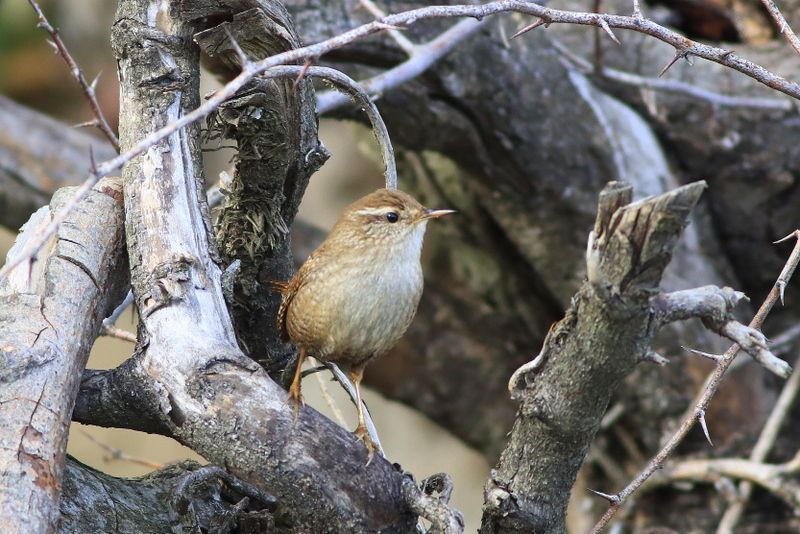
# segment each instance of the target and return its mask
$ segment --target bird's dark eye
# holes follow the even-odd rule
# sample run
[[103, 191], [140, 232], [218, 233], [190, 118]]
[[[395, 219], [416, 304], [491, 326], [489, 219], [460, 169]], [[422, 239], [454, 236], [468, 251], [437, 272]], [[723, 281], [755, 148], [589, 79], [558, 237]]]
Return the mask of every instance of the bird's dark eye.
[[386, 215], [386, 220], [390, 223], [394, 223], [398, 221], [399, 220], [399, 216], [397, 213], [393, 212], [388, 212]]

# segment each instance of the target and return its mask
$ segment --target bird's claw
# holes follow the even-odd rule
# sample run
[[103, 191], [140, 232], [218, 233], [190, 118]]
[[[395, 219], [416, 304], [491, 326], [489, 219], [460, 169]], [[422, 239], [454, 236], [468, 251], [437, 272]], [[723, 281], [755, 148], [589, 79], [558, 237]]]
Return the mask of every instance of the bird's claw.
[[286, 403], [292, 402], [294, 411], [295, 419], [297, 416], [299, 411], [300, 405], [305, 406], [304, 400], [299, 388], [295, 388], [293, 383], [292, 387], [290, 387], [288, 395], [286, 399]]
[[366, 447], [368, 452], [366, 467], [370, 464], [374, 456], [375, 452], [379, 450], [378, 446], [373, 442], [368, 433], [364, 425], [359, 425], [353, 432], [353, 433], [357, 439], [362, 441]]

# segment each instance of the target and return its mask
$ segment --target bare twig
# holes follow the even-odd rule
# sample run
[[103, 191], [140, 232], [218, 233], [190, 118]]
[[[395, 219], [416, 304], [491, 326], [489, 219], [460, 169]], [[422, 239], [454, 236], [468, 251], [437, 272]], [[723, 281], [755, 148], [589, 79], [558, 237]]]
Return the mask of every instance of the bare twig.
[[793, 101], [764, 98], [730, 96], [717, 93], [677, 80], [666, 80], [639, 76], [631, 73], [605, 68], [601, 74], [609, 79], [630, 85], [635, 85], [668, 92], [681, 93], [701, 99], [718, 106], [737, 107], [745, 107], [761, 109], [770, 109], [786, 111], [792, 110], [794, 106]]
[[[387, 31], [401, 49], [406, 52], [409, 56], [413, 55], [417, 46], [403, 35], [401, 31], [393, 29]], [[378, 19], [385, 17], [386, 13], [381, 10], [372, 0], [360, 0], [361, 5], [374, 16]]]
[[678, 462], [668, 468], [658, 482], [662, 483], [683, 480], [689, 480], [699, 482], [711, 482], [716, 484], [723, 479], [737, 479], [749, 484], [758, 484], [786, 502], [790, 507], [796, 510], [800, 507], [800, 487], [788, 478], [800, 472], [800, 452], [793, 459], [783, 464], [769, 464], [748, 460], [728, 458], [716, 459], [691, 459]]
[[[608, 523], [629, 496], [637, 489], [655, 472], [659, 469], [705, 412], [710, 402], [717, 390], [724, 375], [734, 360], [740, 349], [739, 345], [733, 345], [723, 356], [716, 368], [708, 377], [700, 395], [686, 420], [646, 467], [628, 486], [618, 493], [619, 503], [612, 504], [592, 530], [590, 534], [598, 534]], [[769, 312], [780, 297], [782, 287], [788, 282], [800, 260], [800, 239], [798, 239], [793, 251], [769, 294], [748, 326], [753, 329], [760, 329]], [[794, 238], [800, 238], [800, 230], [793, 232]]]
[[[398, 43], [410, 56], [408, 60], [393, 68], [381, 74], [360, 82], [362, 89], [372, 95], [378, 95], [416, 77], [429, 68], [432, 64], [451, 50], [464, 39], [475, 32], [484, 23], [471, 19], [467, 19], [460, 22], [429, 42], [421, 45], [412, 45], [407, 51], [402, 44]], [[320, 114], [326, 113], [342, 105], [347, 103], [347, 98], [338, 93], [326, 92], [317, 95], [317, 109]]]
[[306, 75], [324, 78], [348, 95], [354, 98], [363, 108], [371, 122], [375, 136], [379, 145], [384, 163], [384, 169], [385, 185], [387, 189], [397, 189], [397, 171], [393, 148], [386, 126], [375, 105], [360, 85], [349, 77], [337, 70], [325, 67], [287, 66], [276, 66], [261, 74], [264, 78]]
[[[8, 262], [0, 271], [0, 278], [7, 276], [11, 270], [24, 261], [34, 261], [35, 256], [67, 216], [80, 202], [99, 179], [112, 173], [148, 149], [180, 129], [209, 115], [253, 78], [276, 66], [317, 57], [361, 38], [386, 30], [400, 28], [426, 18], [471, 17], [481, 20], [487, 16], [509, 12], [519, 12], [539, 18], [547, 25], [553, 23], [565, 23], [592, 26], [601, 25], [597, 14], [556, 10], [520, 0], [500, 0], [481, 5], [430, 6], [388, 16], [380, 20], [368, 23], [321, 42], [277, 54], [256, 62], [246, 62], [238, 75], [199, 107], [176, 121], [152, 133], [115, 158], [98, 166], [78, 189], [74, 198], [55, 215], [50, 225], [37, 236], [13, 262]], [[681, 57], [695, 56], [718, 63], [738, 71], [771, 88], [800, 100], [800, 84], [787, 80], [750, 61], [740, 57], [729, 50], [698, 43], [646, 19], [617, 15], [603, 15], [602, 19], [611, 28], [627, 29], [649, 35], [673, 46]]]
[[[599, 32], [599, 28], [595, 27], [593, 33], [592, 60], [594, 74], [595, 73], [600, 73], [603, 69], [603, 50], [601, 38]], [[599, 13], [601, 5], [601, 0], [594, 0], [592, 6], [592, 12]]]
[[[697, 57], [718, 63], [743, 73], [761, 83], [796, 98], [800, 98], [800, 84], [785, 79], [772, 73], [760, 66], [736, 55], [732, 51], [695, 42], [648, 19], [607, 14], [602, 16], [602, 20], [611, 28], [626, 29], [649, 35], [674, 47], [679, 58]], [[570, 12], [546, 8], [535, 4], [518, 5], [516, 1], [499, 2], [512, 11], [528, 14], [540, 18], [546, 26], [553, 23], [564, 23], [595, 26], [601, 26], [600, 20], [595, 13]], [[495, 9], [495, 2], [480, 7]]]
[[633, 0], [633, 14], [632, 16], [637, 19], [641, 19], [643, 18], [640, 6], [640, 4], [639, 0]]
[[800, 41], [780, 11], [772, 0], [762, 0], [762, 3], [779, 27], [781, 33], [785, 35], [786, 39], [797, 52], [800, 53]]
[[[800, 366], [797, 366], [784, 387], [751, 453], [749, 460], [758, 463], [763, 462], [766, 458], [777, 438], [778, 433], [795, 399], [800, 388]], [[732, 534], [741, 516], [753, 490], [753, 482], [745, 480], [739, 483], [736, 501], [730, 505], [723, 515], [717, 530], [717, 534]]]
[[[318, 373], [314, 373], [318, 381], [322, 395], [341, 427], [346, 427], [347, 425], [342, 412], [338, 407], [329, 392], [324, 378]], [[318, 360], [320, 366], [324, 369], [324, 365]]]
[[111, 446], [98, 439], [86, 431], [81, 431], [86, 437], [99, 446], [107, 451], [109, 455], [103, 457], [104, 462], [109, 462], [115, 460], [121, 460], [139, 464], [152, 469], [160, 469], [164, 467], [164, 464], [159, 463], [131, 456], [118, 449]]
[[106, 137], [118, 153], [120, 150], [119, 141], [106, 120], [97, 101], [95, 91], [97, 80], [96, 78], [90, 85], [85, 78], [82, 71], [77, 65], [60, 36], [57, 29], [51, 25], [43, 13], [40, 7], [35, 0], [28, 0], [39, 18], [40, 22], [38, 26], [44, 29], [50, 34], [53, 45], [58, 53], [66, 62], [73, 76], [78, 82], [94, 116], [94, 120], [80, 125], [81, 126], [89, 125], [97, 127]]
[[[347, 393], [353, 403], [357, 404], [357, 395], [355, 387], [348, 377], [336, 364], [329, 362], [320, 362], [331, 371], [335, 380], [340, 383]], [[370, 438], [377, 447], [381, 455], [385, 457], [385, 454], [380, 442], [377, 431], [366, 404], [362, 399], [363, 410], [366, 428]]]
[[795, 324], [783, 332], [771, 338], [771, 351], [776, 354], [785, 352], [791, 349], [791, 348], [800, 336], [800, 324]]
[[136, 334], [129, 332], [119, 328], [112, 324], [103, 324], [100, 330], [99, 335], [104, 336], [111, 337], [134, 343], [138, 342]]
[[554, 40], [551, 44], [563, 54], [575, 66], [587, 74], [595, 73], [606, 79], [628, 85], [643, 87], [660, 91], [682, 94], [703, 100], [714, 106], [735, 107], [789, 111], [795, 108], [795, 104], [792, 100], [786, 99], [782, 100], [769, 98], [745, 97], [740, 97], [722, 94], [711, 91], [677, 80], [668, 80], [643, 76], [615, 69], [604, 67], [598, 73], [596, 66], [571, 51], [559, 41]]

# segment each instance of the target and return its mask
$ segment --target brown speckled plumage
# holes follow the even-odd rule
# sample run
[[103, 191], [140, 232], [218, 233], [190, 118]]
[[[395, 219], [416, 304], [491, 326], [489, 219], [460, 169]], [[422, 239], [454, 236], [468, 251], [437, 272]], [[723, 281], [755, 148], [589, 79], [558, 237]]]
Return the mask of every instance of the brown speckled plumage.
[[[301, 363], [306, 353], [322, 360], [351, 366], [351, 377], [358, 385], [366, 363], [391, 349], [404, 333], [415, 314], [422, 290], [422, 273], [420, 263], [421, 246], [427, 220], [451, 212], [447, 210], [427, 210], [410, 195], [396, 190], [381, 189], [351, 204], [343, 213], [328, 237], [310, 256], [287, 285], [282, 287], [283, 300], [278, 315], [278, 326], [283, 339], [295, 343], [301, 350]], [[290, 391], [290, 397], [297, 403], [300, 399], [299, 372]], [[363, 415], [359, 404], [359, 428], [355, 431], [371, 447], [363, 429]]]

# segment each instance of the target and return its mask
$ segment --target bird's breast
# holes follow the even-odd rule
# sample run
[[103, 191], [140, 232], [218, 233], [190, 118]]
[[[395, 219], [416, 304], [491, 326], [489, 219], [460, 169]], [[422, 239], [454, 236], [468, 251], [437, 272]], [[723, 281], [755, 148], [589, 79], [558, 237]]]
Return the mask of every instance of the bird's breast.
[[387, 257], [356, 255], [352, 258], [340, 257], [335, 269], [325, 273], [321, 272], [298, 290], [287, 316], [287, 325], [291, 339], [323, 359], [340, 363], [358, 363], [389, 351], [404, 333], [415, 314], [422, 290], [422, 274], [418, 256], [405, 257], [400, 253]]

